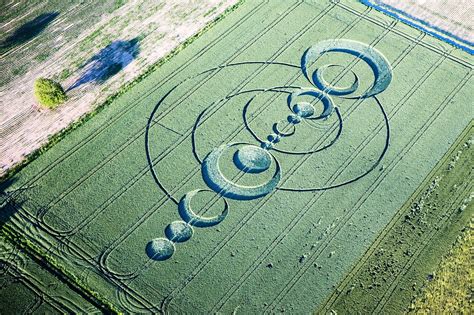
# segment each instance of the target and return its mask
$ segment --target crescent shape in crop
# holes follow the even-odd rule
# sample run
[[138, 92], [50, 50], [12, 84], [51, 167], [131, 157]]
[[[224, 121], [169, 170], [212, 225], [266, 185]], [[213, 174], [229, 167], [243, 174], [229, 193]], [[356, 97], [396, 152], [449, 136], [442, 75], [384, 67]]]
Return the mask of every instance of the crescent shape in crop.
[[219, 215], [212, 217], [206, 217], [198, 215], [192, 210], [191, 203], [192, 198], [199, 192], [207, 191], [208, 190], [198, 189], [189, 192], [182, 198], [178, 206], [178, 210], [181, 217], [184, 221], [190, 225], [198, 227], [210, 227], [218, 224], [223, 221], [226, 217], [228, 213], [229, 209], [228, 202], [223, 198], [225, 204], [223, 212]]
[[[301, 58], [301, 69], [308, 81], [316, 85], [316, 83], [311, 80], [307, 67], [318, 59], [322, 55], [327, 52], [338, 52], [347, 53], [361, 59], [367, 63], [373, 71], [375, 79], [373, 84], [370, 89], [360, 96], [362, 98], [373, 96], [382, 92], [388, 87], [392, 79], [392, 70], [389, 62], [383, 54], [373, 47], [361, 42], [345, 39], [334, 39], [330, 40], [324, 40], [308, 48]], [[319, 82], [319, 84], [323, 84], [325, 89], [324, 92], [331, 94], [333, 93], [341, 95], [341, 91], [338, 91], [335, 87], [323, 82]], [[352, 92], [353, 88], [351, 88], [346, 91]]]
[[230, 148], [229, 147], [245, 143], [233, 143], [222, 145], [214, 149], [204, 160], [202, 166], [202, 172], [203, 178], [208, 186], [217, 193], [222, 196], [238, 200], [249, 200], [259, 198], [264, 196], [276, 188], [281, 178], [281, 173], [280, 166], [277, 160], [271, 155], [276, 164], [276, 169], [272, 178], [263, 184], [255, 186], [245, 186], [236, 184], [225, 177], [222, 173], [219, 167], [219, 160], [224, 151]]

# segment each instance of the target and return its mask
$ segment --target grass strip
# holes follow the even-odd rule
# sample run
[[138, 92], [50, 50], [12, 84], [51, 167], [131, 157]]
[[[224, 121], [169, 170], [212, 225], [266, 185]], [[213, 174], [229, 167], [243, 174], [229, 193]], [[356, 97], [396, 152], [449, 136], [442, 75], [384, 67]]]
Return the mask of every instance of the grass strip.
[[21, 248], [26, 255], [64, 283], [72, 290], [77, 293], [87, 301], [105, 313], [116, 314], [122, 313], [110, 302], [104, 297], [94, 291], [74, 275], [67, 270], [56, 261], [55, 258], [45, 252], [39, 247], [23, 237], [5, 224], [0, 230], [0, 234], [9, 242], [13, 245]]

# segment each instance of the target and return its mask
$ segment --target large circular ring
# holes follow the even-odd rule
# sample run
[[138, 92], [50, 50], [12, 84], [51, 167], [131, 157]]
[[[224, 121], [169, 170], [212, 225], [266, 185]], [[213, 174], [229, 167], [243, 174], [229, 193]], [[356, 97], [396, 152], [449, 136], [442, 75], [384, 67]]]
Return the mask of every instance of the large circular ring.
[[[301, 60], [301, 68], [303, 73], [309, 82], [316, 86], [316, 82], [312, 81], [308, 72], [308, 66], [313, 63], [326, 52], [338, 52], [347, 53], [361, 59], [369, 65], [374, 75], [374, 81], [371, 87], [366, 92], [359, 96], [352, 96], [363, 98], [373, 96], [385, 90], [389, 85], [392, 79], [392, 69], [386, 57], [376, 49], [364, 43], [346, 39], [333, 39], [319, 42], [306, 50]], [[331, 94], [331, 89], [328, 89], [328, 94]]]

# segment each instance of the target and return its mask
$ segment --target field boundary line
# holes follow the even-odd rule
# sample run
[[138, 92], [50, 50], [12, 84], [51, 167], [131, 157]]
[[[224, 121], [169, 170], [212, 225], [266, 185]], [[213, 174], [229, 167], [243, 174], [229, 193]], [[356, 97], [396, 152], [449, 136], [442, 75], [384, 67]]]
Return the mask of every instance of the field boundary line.
[[[450, 54], [447, 58], [451, 60], [464, 66], [469, 69], [474, 69], [474, 64], [470, 63], [469, 62], [458, 57], [454, 56]], [[421, 41], [420, 46], [424, 47], [440, 55], [443, 55], [443, 52], [440, 52], [439, 48], [436, 47], [432, 44]], [[341, 2], [338, 2], [337, 5], [345, 10], [357, 15], [361, 14], [357, 10]], [[395, 33], [412, 41], [412, 35], [406, 33], [400, 30], [395, 29], [394, 32]], [[377, 20], [371, 17], [365, 17], [365, 19], [375, 24], [381, 24]], [[406, 25], [413, 29], [413, 27], [409, 25], [402, 21]], [[395, 18], [389, 16], [390, 20]], [[368, 5], [362, 4], [366, 7]], [[458, 49], [460, 48], [452, 47]]]
[[[47, 254], [43, 257], [49, 256], [53, 260], [54, 264], [59, 266], [59, 268], [64, 269], [61, 264], [57, 264], [55, 257], [59, 257], [59, 248], [65, 244], [63, 240], [56, 238], [51, 238], [46, 230], [28, 219], [29, 213], [24, 210], [18, 210], [17, 213], [24, 218], [22, 219], [15, 218], [8, 223], [10, 223], [9, 228], [18, 235], [25, 235], [25, 221], [29, 222], [30, 226], [37, 230], [27, 233], [29, 235], [24, 238], [20, 236], [16, 237], [16, 241], [22, 241], [23, 239], [27, 242], [31, 242], [34, 246], [39, 248]], [[100, 276], [108, 285], [117, 286], [131, 295], [128, 297], [133, 299], [141, 305], [140, 311], [153, 309], [158, 310], [155, 306], [151, 304], [138, 293], [114, 278], [111, 278], [104, 274]], [[77, 261], [75, 262], [85, 266], [88, 264], [92, 269], [99, 270], [94, 264], [93, 257], [82, 248], [77, 245], [75, 248], [69, 247], [65, 247], [71, 251], [70, 256], [82, 259], [82, 264]], [[34, 233], [38, 236], [42, 237], [42, 239], [32, 242], [32, 233]], [[15, 204], [15, 208], [22, 209], [22, 205]], [[48, 237], [44, 237], [41, 232], [48, 234]], [[54, 249], [58, 250], [58, 253], [52, 253]], [[119, 307], [127, 307], [122, 305]]]
[[[143, 73], [131, 81], [122, 85], [115, 94], [112, 95], [90, 112], [85, 114], [75, 122], [56, 134], [42, 147], [28, 155], [25, 160], [9, 170], [5, 175], [0, 178], [0, 183], [5, 182], [14, 175], [21, 169], [55, 144], [63, 139], [65, 135], [84, 124], [84, 123], [97, 114], [125, 93], [129, 91], [136, 85], [148, 77], [184, 49], [215, 26], [238, 8], [245, 3], [246, 0], [240, 0], [235, 4], [227, 9], [213, 20], [206, 24], [203, 28], [180, 44], [159, 60], [145, 69]], [[201, 56], [219, 42], [221, 38], [226, 36], [234, 30], [261, 9], [262, 5], [270, 0], [263, 0], [257, 7], [257, 9], [249, 13], [232, 26], [228, 28], [217, 38], [216, 38], [207, 46], [178, 67], [178, 70], [169, 74], [158, 83], [156, 88], [152, 89], [137, 100], [133, 102], [131, 106], [126, 107], [105, 124], [93, 132], [92, 135], [74, 145], [73, 149], [66, 152], [52, 163], [45, 167], [34, 175], [24, 184], [21, 187], [29, 186], [43, 176], [48, 173], [59, 164], [71, 156], [81, 148], [95, 138], [124, 115], [137, 106], [142, 101], [152, 94], [163, 84], [168, 80], [180, 73], [195, 60]]]
[[422, 243], [416, 247], [416, 251], [410, 258], [403, 267], [403, 268], [396, 276], [394, 281], [390, 284], [389, 288], [385, 291], [382, 297], [377, 304], [377, 305], [372, 314], [380, 314], [380, 312], [383, 308], [388, 302], [393, 294], [396, 287], [413, 265], [416, 260], [420, 255], [428, 246], [431, 240], [437, 236], [440, 232], [440, 228], [441, 229], [445, 228], [449, 223], [450, 219], [452, 219], [457, 210], [453, 205], [458, 204], [465, 198], [467, 193], [471, 191], [474, 186], [468, 184], [470, 183], [465, 183], [465, 188], [461, 194], [460, 194], [450, 202], [449, 208], [452, 208], [448, 215], [446, 215], [438, 225], [434, 228], [422, 239]]
[[[342, 293], [344, 290], [354, 278], [355, 276], [365, 264], [371, 256], [393, 228], [404, 213], [403, 211], [397, 211], [397, 212], [386, 226], [381, 232], [377, 238], [367, 250], [362, 257], [352, 269], [340, 283], [328, 299], [324, 302], [320, 308], [320, 311], [327, 311]], [[412, 203], [426, 190], [426, 186], [433, 180], [433, 176], [439, 171], [445, 162], [449, 159], [463, 139], [474, 127], [472, 124], [465, 129], [443, 157], [425, 178], [415, 191], [400, 208], [400, 210]]]
[[[24, 284], [28, 288], [36, 294], [41, 295], [42, 300], [37, 301], [27, 310], [32, 314], [42, 302], [46, 302], [60, 313], [63, 312], [74, 313], [82, 310], [77, 304], [70, 300], [67, 300], [68, 303], [74, 305], [75, 309], [69, 306], [57, 299], [57, 296], [48, 293], [34, 276], [28, 277], [29, 274], [22, 268], [14, 265], [7, 261], [0, 260], [2, 264], [7, 265], [8, 270], [6, 273], [11, 275], [17, 281]], [[65, 283], [61, 280], [57, 280], [63, 283]], [[25, 255], [30, 256], [26, 252]]]
[[[63, 268], [57, 265], [53, 258], [45, 253], [38, 245], [34, 245], [26, 239], [24, 238], [14, 229], [3, 226], [0, 232], [7, 240], [15, 246], [19, 246], [24, 252], [27, 255], [37, 263], [42, 266], [52, 274], [58, 277], [60, 281], [67, 285], [72, 290], [84, 298], [84, 299], [103, 311], [117, 313], [115, 306], [102, 296], [89, 288], [89, 286], [83, 283], [79, 282], [77, 278]], [[18, 204], [12, 203], [10, 204], [13, 208], [17, 208]]]
[[[438, 26], [422, 18], [419, 18], [409, 13], [387, 4], [381, 3], [377, 1], [363, 0], [359, 0], [365, 5], [373, 7], [378, 11], [388, 16], [398, 19], [414, 28], [419, 29], [442, 41], [462, 50], [467, 52], [472, 55], [474, 54], [474, 43], [453, 33], [449, 30], [443, 29]], [[456, 23], [452, 18], [448, 18], [448, 21]], [[431, 10], [426, 10], [433, 14], [437, 13]], [[459, 26], [458, 22], [457, 26]]]

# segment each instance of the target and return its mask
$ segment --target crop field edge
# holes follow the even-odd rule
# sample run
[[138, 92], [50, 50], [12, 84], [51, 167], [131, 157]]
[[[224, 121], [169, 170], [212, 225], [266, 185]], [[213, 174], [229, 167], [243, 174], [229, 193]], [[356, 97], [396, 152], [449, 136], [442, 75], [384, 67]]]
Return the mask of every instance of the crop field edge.
[[[70, 289], [77, 293], [87, 301], [104, 312], [114, 314], [119, 314], [121, 313], [113, 304], [100, 294], [89, 287], [75, 276], [59, 264], [56, 260], [30, 241], [11, 229], [4, 225], [0, 229], [0, 234], [4, 237], [6, 242], [10, 242], [12, 245], [20, 247], [26, 255], [41, 266], [47, 271], [58, 278], [62, 282], [66, 284]], [[14, 207], [16, 206], [10, 203], [10, 206]]]
[[[467, 226], [463, 228], [452, 245], [447, 254], [443, 256], [435, 272], [437, 275], [441, 273], [441, 278], [436, 279], [432, 282], [425, 281], [420, 293], [414, 297], [411, 303], [409, 313], [420, 314], [423, 312], [435, 311], [439, 312], [448, 310], [439, 308], [436, 307], [440, 307], [453, 306], [442, 304], [445, 302], [446, 298], [439, 302], [439, 306], [435, 303], [435, 308], [428, 308], [429, 302], [429, 296], [440, 287], [440, 281], [444, 284], [445, 288], [452, 289], [456, 284], [456, 275], [454, 280], [448, 278], [448, 282], [443, 282], [444, 275], [453, 272], [449, 267], [450, 264], [461, 261], [462, 264], [464, 258], [469, 259], [468, 257], [464, 257], [463, 251], [472, 249], [472, 243], [474, 239], [472, 234], [474, 230], [474, 216], [472, 216]], [[466, 303], [470, 302], [465, 300], [469, 299], [469, 294], [462, 297], [459, 296], [459, 290], [450, 296], [455, 299], [461, 298], [455, 302], [462, 302], [463, 298]], [[469, 272], [474, 272], [470, 268], [466, 268], [467, 275], [464, 276], [470, 277]], [[469, 280], [465, 282], [469, 287]], [[471, 203], [469, 207], [474, 207]], [[447, 292], [446, 295], [450, 295]]]
[[387, 16], [398, 20], [411, 27], [419, 30], [423, 32], [456, 48], [466, 52], [472, 55], [473, 53], [473, 49], [468, 47], [469, 45], [461, 41], [454, 35], [450, 33], [445, 34], [443, 33], [439, 34], [432, 29], [433, 25], [429, 23], [425, 26], [417, 24], [413, 22], [411, 17], [405, 13], [394, 13], [380, 5], [369, 0], [358, 0], [363, 4], [369, 7], [373, 8], [379, 12]]
[[0, 194], [3, 192], [4, 186], [11, 178], [26, 166], [51, 148], [71, 132], [85, 123], [115, 101], [119, 97], [127, 92], [154, 72], [195, 41], [243, 4], [247, 0], [237, 0], [237, 3], [225, 9], [222, 13], [208, 23], [196, 33], [189, 37], [163, 57], [150, 66], [140, 75], [128, 82], [124, 84], [113, 94], [104, 101], [83, 115], [76, 121], [72, 123], [67, 127], [49, 137], [47, 141], [39, 148], [26, 155], [23, 160], [6, 171], [4, 175], [0, 177]]
[[[360, 259], [351, 269], [341, 281], [337, 284], [335, 289], [315, 311], [314, 314], [324, 314], [330, 311], [330, 306], [334, 305], [341, 297], [345, 289], [349, 288], [352, 280], [357, 279], [371, 257], [377, 250], [384, 240], [394, 229], [400, 221], [399, 220], [406, 212], [414, 202], [418, 200], [423, 193], [427, 190], [434, 178], [443, 171], [460, 147], [474, 134], [474, 121], [471, 121], [451, 145], [448, 150], [437, 163], [419, 186], [401, 207], [398, 213], [394, 215], [392, 219], [380, 233], [369, 248], [365, 252]], [[469, 214], [468, 209], [473, 207], [472, 204], [462, 213], [462, 217], [456, 220], [452, 220], [450, 224], [442, 226], [440, 230], [444, 230], [449, 229], [451, 233], [450, 238], [448, 249], [439, 251], [436, 255], [438, 261], [435, 267], [438, 268], [442, 258], [447, 255], [452, 248], [456, 245], [456, 238], [459, 234], [452, 231], [460, 227], [467, 227], [473, 214]], [[412, 294], [412, 298], [409, 304], [406, 306], [409, 312], [410, 304], [416, 296]], [[428, 244], [427, 248], [433, 245]], [[467, 196], [462, 196], [462, 199]], [[464, 173], [462, 177], [466, 176]], [[454, 236], [454, 239], [450, 239]]]

